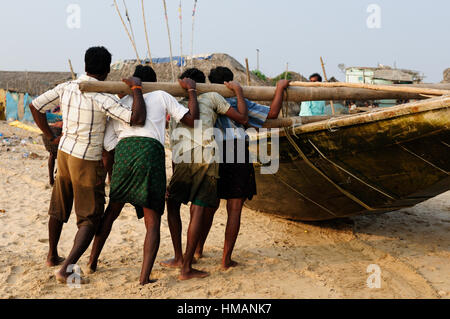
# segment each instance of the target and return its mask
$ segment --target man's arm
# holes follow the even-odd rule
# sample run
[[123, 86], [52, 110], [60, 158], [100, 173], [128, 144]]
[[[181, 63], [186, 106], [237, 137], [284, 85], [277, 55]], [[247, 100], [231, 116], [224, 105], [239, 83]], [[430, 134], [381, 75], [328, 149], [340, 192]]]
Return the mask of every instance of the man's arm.
[[136, 77], [131, 77], [123, 80], [132, 90], [133, 100], [132, 111], [130, 123], [131, 126], [144, 126], [146, 120], [147, 114], [145, 101], [143, 97], [142, 88], [142, 83], [140, 79]]
[[235, 93], [237, 100], [237, 110], [231, 107], [225, 115], [231, 119], [245, 126], [248, 122], [248, 110], [243, 93], [242, 88], [239, 83], [233, 81], [231, 82], [225, 82], [226, 86]]
[[32, 103], [29, 106], [31, 112], [34, 120], [37, 125], [41, 130], [46, 137], [48, 139], [52, 142], [51, 143], [56, 145], [59, 144], [60, 137], [54, 136], [53, 132], [51, 130], [47, 120], [46, 114], [40, 112], [34, 107]]
[[275, 95], [270, 107], [270, 111], [267, 117], [267, 119], [277, 119], [281, 110], [282, 107], [284, 90], [289, 86], [290, 81], [286, 80], [280, 80], [277, 84]]
[[199, 113], [197, 97], [196, 86], [196, 82], [188, 78], [183, 78], [185, 79], [179, 80], [179, 82], [180, 86], [188, 91], [189, 96], [189, 100], [188, 104], [189, 112], [185, 114], [183, 118], [180, 120], [182, 123], [191, 127], [194, 127], [195, 120], [199, 120]]

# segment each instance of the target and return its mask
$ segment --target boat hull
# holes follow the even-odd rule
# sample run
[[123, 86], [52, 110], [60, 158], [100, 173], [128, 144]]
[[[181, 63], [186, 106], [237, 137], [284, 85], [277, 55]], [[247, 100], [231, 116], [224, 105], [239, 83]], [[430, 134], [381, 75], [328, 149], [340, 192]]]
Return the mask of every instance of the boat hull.
[[247, 201], [246, 205], [250, 208], [296, 220], [309, 221], [318, 221], [353, 216], [370, 213], [393, 211], [418, 204], [450, 189], [450, 129], [450, 111], [447, 106], [430, 110], [413, 112], [399, 116], [394, 111], [390, 117], [388, 112], [384, 119], [323, 130], [316, 130], [285, 135], [281, 134], [279, 142], [280, 156], [278, 173], [266, 175], [261, 174], [261, 166], [256, 164], [258, 195], [251, 201]]

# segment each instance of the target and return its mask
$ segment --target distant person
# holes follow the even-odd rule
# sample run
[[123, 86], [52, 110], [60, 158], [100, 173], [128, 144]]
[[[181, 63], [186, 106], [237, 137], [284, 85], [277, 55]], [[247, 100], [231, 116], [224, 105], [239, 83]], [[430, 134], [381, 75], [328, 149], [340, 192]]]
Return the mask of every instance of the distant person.
[[[325, 108], [326, 104], [325, 101], [305, 101], [301, 103], [301, 109], [299, 115], [300, 116], [316, 116], [325, 115]], [[309, 77], [309, 81], [312, 82], [322, 82], [322, 78], [319, 73], [314, 73]]]
[[[45, 148], [49, 154], [48, 165], [49, 178], [49, 182], [50, 186], [54, 186], [55, 176], [55, 164], [57, 157], [58, 149], [58, 145], [53, 143], [52, 143], [51, 139], [47, 138], [43, 133], [42, 138]], [[61, 136], [62, 132], [62, 127], [58, 124], [61, 122], [57, 122], [56, 125], [49, 125], [54, 137], [55, 136], [57, 137]]]
[[[217, 181], [219, 174], [219, 163], [213, 158], [209, 159], [204, 156], [208, 153], [212, 154], [218, 148], [213, 136], [208, 136], [207, 130], [212, 130], [219, 115], [224, 115], [241, 124], [246, 124], [248, 120], [247, 110], [241, 86], [235, 82], [226, 82], [227, 87], [236, 94], [238, 102], [237, 109], [231, 107], [220, 94], [212, 92], [200, 95], [198, 99], [200, 116], [200, 125], [194, 129], [187, 127], [182, 123], [174, 124], [172, 119], [170, 131], [174, 168], [173, 175], [169, 184], [167, 198], [168, 222], [175, 254], [174, 258], [161, 263], [164, 267], [181, 268], [179, 279], [183, 280], [207, 277], [209, 273], [191, 268], [194, 256], [202, 231], [205, 209], [216, 207], [218, 202], [217, 191]], [[190, 213], [191, 213], [187, 236], [186, 250], [184, 256], [182, 249], [181, 231], [182, 227], [180, 212], [181, 204], [187, 204], [191, 202]], [[193, 68], [185, 71], [180, 78], [189, 78], [198, 83], [206, 83], [206, 78], [204, 73], [197, 69]], [[190, 159], [186, 159], [184, 155], [189, 155]], [[185, 99], [182, 103], [186, 103]]]
[[[99, 256], [112, 228], [113, 223], [117, 219], [126, 203], [134, 204], [139, 219], [144, 218], [147, 231], [144, 243], [144, 254], [140, 282], [141, 286], [152, 282], [150, 276], [159, 247], [161, 217], [164, 213], [166, 186], [165, 149], [164, 151], [166, 118], [168, 113], [176, 123], [180, 122], [189, 127], [194, 127], [194, 122], [198, 117], [198, 106], [196, 92], [196, 82], [186, 78], [179, 81], [181, 86], [189, 92], [188, 108], [178, 103], [174, 97], [163, 91], [157, 91], [143, 95], [148, 113], [144, 127], [131, 127], [119, 121], [112, 119], [108, 123], [105, 135], [104, 146], [106, 151], [115, 151], [110, 193], [110, 202], [101, 221], [95, 237], [88, 266], [91, 273], [96, 271]], [[155, 71], [150, 67], [141, 65], [136, 68], [133, 76], [139, 78], [144, 82], [157, 82]], [[120, 101], [131, 108], [133, 100], [131, 96], [126, 96]]]
[[[142, 92], [141, 81], [137, 78], [131, 78], [123, 80], [131, 89], [133, 93], [133, 104], [131, 111], [114, 96], [110, 94], [84, 93], [79, 90], [79, 83], [85, 81], [105, 81], [110, 71], [111, 55], [105, 47], [92, 47], [85, 52], [85, 67], [86, 75], [82, 75], [76, 80], [61, 84], [38, 97], [30, 105], [34, 120], [45, 136], [55, 145], [59, 145], [57, 162], [58, 170], [52, 194], [49, 211], [49, 251], [47, 259], [47, 266], [56, 266], [64, 261], [58, 254], [57, 248], [63, 225], [68, 222], [73, 206], [77, 217], [77, 223], [78, 229], [71, 252], [64, 262], [60, 270], [55, 274], [58, 282], [66, 283], [71, 273], [67, 272], [68, 266], [76, 263], [88, 247], [94, 235], [101, 217], [104, 213], [105, 195], [105, 173], [102, 161], [103, 142], [107, 116], [111, 117], [133, 126], [143, 126], [146, 118], [146, 110]], [[63, 136], [54, 136], [49, 126], [45, 112], [60, 104], [63, 117]], [[84, 279], [80, 277], [80, 284], [87, 283]]]
[[[224, 248], [222, 260], [222, 268], [225, 269], [238, 265], [231, 258], [232, 253], [237, 239], [240, 228], [241, 214], [243, 206], [246, 200], [251, 200], [256, 193], [256, 184], [255, 173], [253, 165], [249, 160], [249, 149], [248, 136], [243, 133], [241, 137], [239, 134], [228, 134], [227, 129], [236, 129], [245, 130], [245, 126], [221, 115], [216, 122], [215, 127], [220, 129], [225, 137], [222, 142], [223, 156], [223, 163], [219, 163], [218, 198], [227, 200], [227, 210], [228, 216], [225, 234]], [[282, 106], [284, 90], [289, 86], [289, 81], [285, 80], [281, 80], [277, 84], [274, 98], [270, 106], [261, 105], [245, 99], [248, 110], [248, 126], [257, 128], [261, 128], [267, 119], [277, 119]], [[202, 257], [205, 242], [211, 228], [214, 216], [219, 206], [205, 209], [204, 225], [201, 238], [197, 247], [195, 256], [198, 258]], [[234, 75], [230, 69], [225, 67], [217, 67], [210, 71], [209, 79], [212, 84], [222, 84], [233, 81]], [[227, 140], [232, 141], [234, 158], [226, 160], [227, 146]], [[239, 149], [238, 145], [245, 145], [245, 162], [239, 164], [238, 157]], [[237, 108], [237, 98], [228, 98], [227, 101], [233, 108]], [[239, 143], [240, 138], [245, 140]]]

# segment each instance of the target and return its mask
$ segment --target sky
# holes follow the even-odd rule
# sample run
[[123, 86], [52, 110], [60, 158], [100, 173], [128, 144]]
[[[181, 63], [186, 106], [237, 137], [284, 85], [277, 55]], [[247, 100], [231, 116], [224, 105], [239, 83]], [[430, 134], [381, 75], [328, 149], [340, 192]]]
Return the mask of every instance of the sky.
[[[450, 67], [450, 42], [446, 40], [450, 29], [450, 1], [446, 0], [307, 0], [198, 0], [195, 22], [194, 43], [194, 54], [215, 53], [227, 53], [242, 63], [248, 58], [252, 70], [257, 68], [257, 49], [260, 49], [260, 70], [265, 74], [272, 77], [284, 72], [288, 63], [289, 69], [307, 76], [315, 72], [321, 72], [320, 55], [324, 59], [328, 77], [334, 76], [340, 80], [346, 80], [344, 75], [337, 65], [373, 67], [382, 64], [420, 71], [426, 76], [425, 82], [441, 82], [443, 70]], [[102, 45], [108, 48], [113, 55], [113, 61], [134, 58], [135, 53], [117, 14], [112, 0], [16, 0], [2, 2], [0, 17], [2, 40], [0, 44], [0, 70], [25, 71], [69, 71], [68, 58], [72, 61], [76, 73], [82, 73], [84, 52], [91, 46]], [[169, 45], [162, 0], [145, 0], [145, 9], [152, 57], [169, 57]], [[147, 56], [146, 44], [140, 0], [126, 0], [140, 57]], [[180, 55], [180, 25], [178, 10], [179, 0], [166, 0], [174, 55]], [[183, 54], [190, 54], [191, 48], [193, 0], [182, 0], [183, 20]], [[124, 14], [123, 0], [116, 1]]]

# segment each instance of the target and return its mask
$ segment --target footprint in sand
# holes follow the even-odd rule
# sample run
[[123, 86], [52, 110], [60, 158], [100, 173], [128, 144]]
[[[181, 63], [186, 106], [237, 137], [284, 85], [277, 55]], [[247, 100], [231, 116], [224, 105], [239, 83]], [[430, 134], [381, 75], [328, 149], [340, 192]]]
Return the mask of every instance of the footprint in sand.
[[15, 284], [17, 281], [19, 275], [23, 273], [23, 267], [19, 266], [15, 266], [11, 267], [10, 273], [6, 280], [7, 283], [10, 284]]
[[50, 241], [46, 238], [42, 238], [44, 239], [39, 239], [38, 242], [43, 243], [47, 243]]

